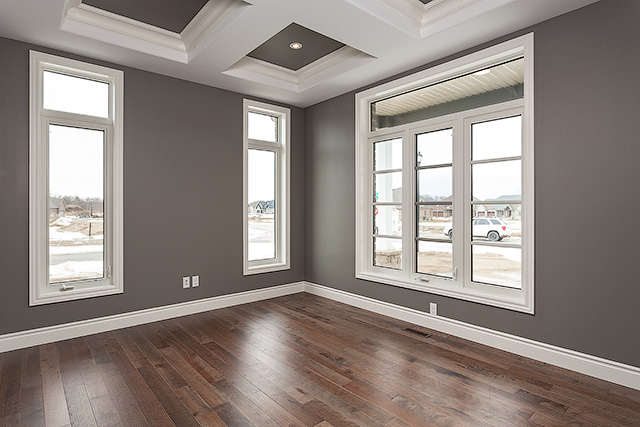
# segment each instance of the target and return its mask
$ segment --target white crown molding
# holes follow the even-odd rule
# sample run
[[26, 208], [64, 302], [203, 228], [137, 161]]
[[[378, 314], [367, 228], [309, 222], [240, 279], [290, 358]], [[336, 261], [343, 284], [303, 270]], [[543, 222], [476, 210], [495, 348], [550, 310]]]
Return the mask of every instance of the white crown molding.
[[448, 334], [577, 372], [638, 390], [640, 390], [640, 367], [625, 364], [536, 341], [439, 316], [351, 293], [308, 282], [299, 282], [165, 306], [59, 325], [0, 335], [0, 353], [13, 350], [137, 325], [257, 301], [303, 292], [309, 293]]
[[346, 0], [346, 1], [386, 23], [393, 26], [411, 36], [421, 40], [482, 14], [490, 10], [513, 1], [514, 0], [435, 0], [425, 4], [418, 0]]
[[230, 0], [208, 1], [181, 33], [173, 32], [100, 9], [83, 3], [79, 0], [66, 0], [64, 12], [60, 28], [62, 30], [122, 47], [146, 53], [179, 62], [188, 63], [195, 57], [250, 5], [242, 0]]
[[349, 46], [343, 47], [319, 59], [296, 71], [261, 60], [246, 56], [227, 69], [223, 74], [251, 81], [281, 88], [300, 93], [328, 79], [361, 66], [376, 58]]

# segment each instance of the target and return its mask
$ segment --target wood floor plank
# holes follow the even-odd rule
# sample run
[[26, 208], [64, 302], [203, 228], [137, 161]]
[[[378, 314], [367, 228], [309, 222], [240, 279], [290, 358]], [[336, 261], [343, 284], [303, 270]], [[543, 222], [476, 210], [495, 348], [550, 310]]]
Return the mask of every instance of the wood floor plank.
[[[110, 427], [123, 426], [125, 425], [121, 419], [119, 414], [112, 400], [110, 395], [106, 394], [90, 400], [96, 422], [99, 427]], [[132, 425], [133, 423], [129, 419], [125, 418], [126, 425]]]
[[203, 413], [196, 416], [196, 418], [202, 427], [227, 427], [227, 425], [219, 416], [215, 411], [208, 411], [210, 412]]
[[85, 386], [80, 368], [74, 352], [74, 340], [65, 340], [57, 343], [60, 363], [60, 371], [71, 424], [75, 426], [97, 426], [96, 420], [91, 405]]
[[[214, 366], [209, 366], [209, 377], [218, 384], [226, 376], [233, 384], [242, 386], [238, 389], [247, 396], [252, 396], [260, 391], [264, 392], [291, 414], [307, 425], [312, 425], [322, 420], [304, 413], [302, 405], [289, 395], [267, 380], [260, 374], [253, 371], [251, 367], [243, 364], [224, 349], [213, 342], [209, 342], [205, 347], [179, 329], [174, 329], [174, 333], [181, 339], [183, 343], [193, 348], [204, 361], [212, 360]], [[253, 385], [249, 384], [245, 378], [231, 372], [231, 367], [236, 372], [240, 372], [251, 376]], [[223, 404], [214, 407], [215, 412], [219, 409], [229, 411], [225, 401]], [[214, 357], [211, 351], [217, 355]], [[223, 420], [223, 415], [219, 414]]]
[[98, 358], [83, 362], [82, 370], [84, 382], [91, 400], [95, 415], [99, 425], [106, 424], [117, 424], [119, 420], [133, 426], [144, 426], [148, 425], [143, 414], [135, 401], [122, 377], [118, 372], [100, 337], [88, 337], [86, 343], [92, 355], [97, 354]]
[[259, 390], [259, 392], [252, 394], [249, 398], [275, 421], [280, 427], [299, 426], [303, 425], [300, 421], [295, 418], [281, 406], [278, 404], [263, 392]]
[[[230, 352], [249, 367], [252, 367], [261, 372], [265, 379], [279, 387], [286, 393], [291, 396], [303, 405], [317, 398], [325, 401], [345, 413], [347, 418], [360, 418], [367, 425], [371, 425], [375, 424], [368, 416], [341, 399], [323, 389], [318, 387], [312, 382], [292, 371], [287, 366], [279, 364], [276, 360], [268, 358], [264, 359], [259, 356], [261, 351], [261, 348], [237, 348], [227, 341], [223, 340], [217, 343], [217, 345], [224, 346], [226, 350]], [[211, 342], [206, 346], [210, 347], [215, 344]]]
[[175, 368], [187, 381], [192, 390], [206, 403], [207, 407], [211, 409], [222, 404], [226, 403], [227, 399], [215, 388], [211, 384], [206, 377], [202, 376], [196, 367], [199, 366], [195, 358], [188, 361], [182, 358], [176, 349], [169, 347], [161, 350], [167, 359], [172, 363]]
[[173, 422], [163, 407], [142, 377], [136, 369], [126, 357], [122, 349], [115, 349], [109, 354], [118, 375], [109, 375], [106, 383], [107, 387], [114, 391], [109, 393], [113, 398], [115, 403], [121, 407], [120, 412], [123, 418], [134, 420], [139, 420], [135, 407], [130, 403], [134, 402], [143, 415], [145, 420], [144, 423], [153, 426], [172, 426]]
[[[445, 407], [449, 407], [450, 403], [446, 400], [440, 399], [439, 402]], [[487, 411], [486, 412], [485, 418], [492, 419], [496, 416]], [[382, 371], [388, 371], [392, 366], [383, 366], [379, 369]], [[366, 366], [371, 365], [372, 361], [370, 360], [364, 360], [362, 364]], [[404, 388], [404, 384], [397, 387], [398, 392], [401, 392]], [[533, 411], [518, 415], [528, 417]], [[423, 404], [428, 405], [432, 402], [422, 400]], [[485, 409], [483, 404], [483, 406], [479, 406], [481, 411]], [[457, 411], [458, 409], [451, 408], [453, 411]], [[439, 397], [439, 392], [435, 395]], [[414, 375], [410, 372], [409, 373], [410, 375]], [[458, 397], [454, 395], [455, 399]], [[505, 419], [501, 421], [506, 422]]]
[[309, 294], [300, 293], [25, 349], [0, 354], [0, 426], [209, 426], [383, 426], [388, 427], [425, 426], [640, 426], [640, 392], [394, 319]]
[[32, 347], [24, 350], [23, 357], [22, 372], [21, 377], [19, 410], [20, 414], [20, 425], [25, 426], [45, 426], [44, 406], [42, 380], [40, 361], [40, 354], [37, 347]]
[[147, 330], [147, 334], [142, 333], [139, 327], [131, 331], [134, 340], [149, 362], [171, 387], [172, 389], [176, 390], [187, 386], [187, 383], [166, 360], [158, 350], [148, 339], [148, 334], [155, 338], [158, 336], [151, 331]]
[[[439, 402], [442, 406], [441, 407], [449, 408], [449, 403], [444, 399], [439, 399], [438, 403]], [[428, 399], [422, 399], [420, 403], [425, 406], [428, 406], [434, 404]], [[397, 388], [398, 392], [400, 392], [404, 390], [404, 386], [398, 386]], [[495, 418], [492, 414], [488, 413], [488, 417], [491, 418]], [[383, 370], [389, 369], [389, 366], [385, 366]], [[526, 414], [527, 418], [531, 413], [528, 413], [530, 414]], [[412, 408], [416, 408], [415, 404]], [[413, 397], [417, 396], [414, 393]], [[481, 405], [480, 409], [484, 408]], [[336, 351], [338, 350], [333, 350]], [[458, 396], [453, 396], [456, 397]], [[500, 420], [503, 421], [505, 420]]]
[[0, 419], [5, 418], [10, 419], [19, 414], [20, 400], [20, 389], [23, 355], [24, 350], [17, 350], [6, 353], [2, 369], [0, 388]]
[[177, 426], [182, 426], [186, 427], [200, 425], [197, 421], [179, 399], [170, 386], [154, 368], [150, 365], [137, 368], [141, 375], [168, 415]]
[[70, 420], [60, 369], [59, 355], [55, 343], [41, 345], [39, 348], [43, 393], [43, 403], [45, 415], [45, 425], [59, 427], [69, 425], [71, 421]]

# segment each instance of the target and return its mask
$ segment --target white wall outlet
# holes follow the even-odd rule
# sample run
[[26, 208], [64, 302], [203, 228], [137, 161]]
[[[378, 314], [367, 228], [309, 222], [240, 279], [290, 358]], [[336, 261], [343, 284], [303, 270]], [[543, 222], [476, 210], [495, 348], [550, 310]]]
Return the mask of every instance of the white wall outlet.
[[182, 287], [185, 289], [190, 287], [190, 277], [188, 276], [184, 276], [182, 279]]
[[198, 287], [199, 285], [199, 275], [193, 275], [191, 278], [192, 287]]
[[430, 305], [430, 314], [435, 316], [436, 314], [437, 316], [437, 303], [431, 302]]

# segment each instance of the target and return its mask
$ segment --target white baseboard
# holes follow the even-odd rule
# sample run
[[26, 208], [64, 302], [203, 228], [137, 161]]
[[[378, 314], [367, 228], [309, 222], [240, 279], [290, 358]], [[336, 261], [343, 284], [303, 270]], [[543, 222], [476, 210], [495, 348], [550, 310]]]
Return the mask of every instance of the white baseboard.
[[367, 310], [462, 338], [557, 366], [635, 389], [640, 391], [640, 368], [528, 339], [458, 321], [440, 316], [433, 316], [427, 313], [335, 289], [311, 283], [305, 282], [304, 288], [306, 292]]
[[236, 305], [248, 303], [296, 293], [304, 291], [304, 281], [290, 284], [276, 286], [260, 289], [164, 306], [115, 315], [41, 328], [2, 335], [0, 335], [0, 353], [12, 350], [103, 332], [197, 313]]
[[428, 328], [571, 370], [635, 389], [640, 391], [640, 368], [489, 329], [440, 316], [433, 316], [427, 313], [355, 294], [307, 282], [294, 283], [210, 298], [65, 324], [0, 335], [0, 353], [13, 350], [98, 333], [176, 317], [303, 292], [320, 296]]

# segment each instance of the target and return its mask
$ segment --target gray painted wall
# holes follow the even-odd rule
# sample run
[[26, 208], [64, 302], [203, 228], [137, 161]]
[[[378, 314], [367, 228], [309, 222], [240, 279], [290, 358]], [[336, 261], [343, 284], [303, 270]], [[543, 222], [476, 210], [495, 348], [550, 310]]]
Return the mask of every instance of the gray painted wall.
[[636, 214], [640, 212], [639, 169], [640, 69], [640, 2], [633, 0], [605, 0], [545, 22], [496, 42], [533, 31], [535, 38], [536, 315], [528, 315], [473, 303], [355, 279], [354, 146], [355, 93], [349, 93], [311, 107], [305, 110], [305, 187], [306, 199], [305, 276], [308, 281], [428, 312], [429, 301], [437, 302], [443, 316], [633, 365], [640, 366], [640, 350], [638, 328], [640, 324], [640, 271], [637, 266], [640, 231]]
[[[292, 108], [292, 206], [292, 268], [288, 271], [242, 277], [242, 95], [142, 71], [108, 64], [125, 72], [124, 173], [124, 294], [28, 308], [28, 65], [29, 45], [0, 37], [0, 334], [80, 320], [299, 281], [304, 278], [304, 110]], [[181, 289], [181, 276], [200, 274], [200, 287], [186, 290]], [[41, 51], [61, 54], [47, 49], [34, 48]], [[72, 55], [60, 55], [80, 59]]]
[[[634, 265], [640, 234], [635, 215], [640, 209], [638, 191], [640, 147], [636, 125], [640, 116], [640, 58], [635, 53], [640, 51], [640, 2], [633, 0], [606, 0], [531, 28], [535, 32], [536, 146], [536, 312], [535, 316], [354, 279], [354, 92], [305, 109], [293, 109], [292, 182], [292, 267], [291, 271], [242, 277], [242, 174], [242, 95], [124, 67], [125, 75], [125, 294], [30, 308], [28, 302], [28, 45], [0, 38], [0, 334], [41, 327], [298, 281], [303, 279], [428, 312], [428, 302], [438, 302], [440, 315], [638, 366], [640, 365], [637, 327], [640, 323], [640, 274]], [[201, 288], [181, 290], [179, 278], [187, 274], [201, 274]]]

